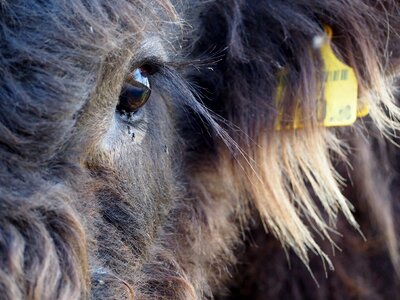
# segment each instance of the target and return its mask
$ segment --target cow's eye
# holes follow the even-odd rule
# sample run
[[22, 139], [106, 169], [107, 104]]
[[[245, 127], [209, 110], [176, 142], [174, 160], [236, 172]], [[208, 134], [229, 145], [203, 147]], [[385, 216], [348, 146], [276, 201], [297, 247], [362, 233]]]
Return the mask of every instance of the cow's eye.
[[119, 98], [119, 102], [117, 106], [117, 111], [123, 114], [130, 114], [135, 113], [146, 103], [150, 96], [151, 90], [148, 75], [152, 75], [148, 66], [144, 66], [136, 69], [128, 75], [123, 85]]

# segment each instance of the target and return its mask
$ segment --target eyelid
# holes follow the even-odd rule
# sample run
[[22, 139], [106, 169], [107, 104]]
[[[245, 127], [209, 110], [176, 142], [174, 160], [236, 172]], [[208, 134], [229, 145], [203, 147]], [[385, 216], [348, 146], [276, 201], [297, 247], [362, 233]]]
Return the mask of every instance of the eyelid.
[[[137, 69], [139, 69], [144, 66], [148, 65], [153, 67], [157, 69], [157, 73], [160, 69], [161, 71], [168, 63], [155, 56], [151, 56], [131, 64], [130, 72], [132, 73]], [[152, 75], [154, 74], [150, 74], [148, 75]]]
[[156, 56], [150, 56], [131, 64], [130, 72], [132, 72], [136, 69], [140, 68], [143, 66], [148, 65], [154, 67], [156, 70], [156, 72], [149, 74], [150, 76], [158, 73], [163, 74], [165, 74], [172, 71], [173, 72], [177, 70], [184, 69], [185, 69], [189, 66], [192, 66], [197, 65], [191, 61], [173, 61], [162, 59]]

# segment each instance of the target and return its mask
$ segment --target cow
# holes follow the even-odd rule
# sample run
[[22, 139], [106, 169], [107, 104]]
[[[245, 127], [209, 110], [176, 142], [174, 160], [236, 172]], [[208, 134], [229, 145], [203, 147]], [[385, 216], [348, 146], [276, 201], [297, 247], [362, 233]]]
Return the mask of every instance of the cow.
[[[179, 0], [69, 0], [1, 0], [0, 5], [0, 288], [2, 299], [375, 299], [395, 297], [399, 291], [398, 192], [400, 161], [397, 149], [400, 113], [396, 99], [400, 61], [400, 2], [396, 0], [375, 1], [363, 0], [217, 0], [205, 1]], [[337, 103], [345, 103], [336, 113]]]

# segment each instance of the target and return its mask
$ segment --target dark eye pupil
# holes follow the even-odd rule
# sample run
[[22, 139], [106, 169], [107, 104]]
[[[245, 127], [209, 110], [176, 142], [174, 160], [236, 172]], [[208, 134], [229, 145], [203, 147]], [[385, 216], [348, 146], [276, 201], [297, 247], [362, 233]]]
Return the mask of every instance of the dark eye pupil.
[[131, 113], [136, 111], [146, 103], [151, 93], [150, 89], [144, 86], [140, 87], [141, 86], [134, 86], [130, 84], [124, 84], [119, 99], [119, 103], [117, 106], [117, 111], [124, 111], [128, 113]]
[[150, 96], [151, 92], [149, 81], [147, 77], [143, 75], [141, 69], [137, 69], [128, 76], [122, 88], [119, 98], [119, 102], [117, 106], [117, 111], [124, 113], [134, 113], [146, 103]]

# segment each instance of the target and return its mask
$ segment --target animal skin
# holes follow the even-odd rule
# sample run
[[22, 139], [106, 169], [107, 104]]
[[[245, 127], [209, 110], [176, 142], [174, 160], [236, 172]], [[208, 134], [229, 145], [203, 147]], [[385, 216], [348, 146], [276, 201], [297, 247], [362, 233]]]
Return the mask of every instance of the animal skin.
[[[396, 90], [400, 68], [400, 0], [178, 0], [45, 0], [0, 0], [0, 299], [72, 299], [395, 299], [400, 292], [399, 217], [400, 154], [397, 147], [400, 118]], [[317, 39], [326, 38], [323, 27], [327, 25], [333, 30], [331, 45], [337, 57], [354, 69], [358, 83], [358, 98], [369, 106], [369, 115], [346, 127], [323, 127], [318, 116], [318, 104], [324, 92], [324, 65]], [[280, 77], [284, 72], [286, 81], [277, 102]], [[299, 113], [301, 128], [293, 128]]]

